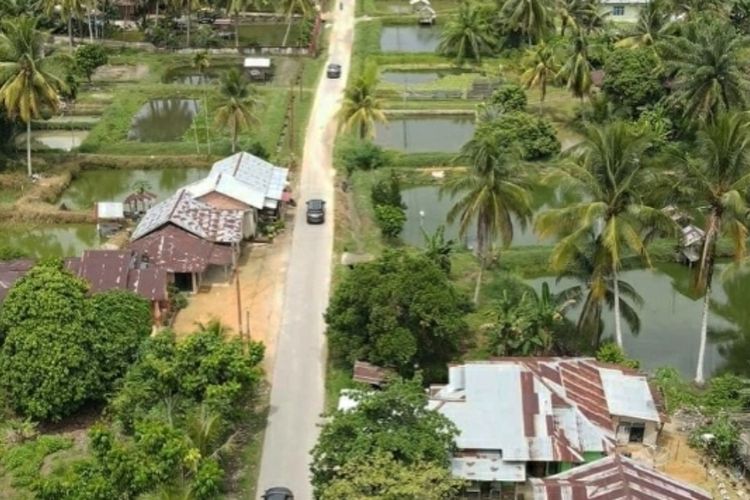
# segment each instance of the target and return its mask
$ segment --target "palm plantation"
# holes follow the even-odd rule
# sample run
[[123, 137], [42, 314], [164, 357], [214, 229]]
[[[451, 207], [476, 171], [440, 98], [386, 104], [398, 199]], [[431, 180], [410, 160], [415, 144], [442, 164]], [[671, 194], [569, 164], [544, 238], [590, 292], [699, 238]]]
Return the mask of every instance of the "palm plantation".
[[554, 12], [550, 0], [505, 0], [501, 10], [501, 14], [511, 29], [516, 29], [525, 35], [530, 46], [534, 39], [540, 39], [552, 29], [554, 18]]
[[588, 42], [584, 34], [579, 30], [574, 36], [567, 58], [558, 72], [557, 77], [565, 83], [567, 89], [577, 98], [583, 102], [584, 97], [588, 97], [591, 91], [592, 82], [591, 75], [593, 68], [589, 59], [588, 48]]
[[307, 16], [311, 14], [315, 8], [312, 0], [281, 0], [278, 4], [279, 10], [284, 13], [287, 19], [287, 28], [282, 42], [282, 46], [286, 46], [296, 14], [299, 14], [303, 16]]
[[[597, 275], [601, 275], [601, 280], [611, 280], [613, 291], [615, 338], [619, 348], [623, 346], [618, 272], [624, 259], [630, 255], [641, 257], [650, 267], [650, 261], [645, 238], [645, 231], [654, 228], [669, 232], [672, 222], [660, 209], [649, 206], [643, 198], [654, 178], [645, 166], [646, 153], [651, 144], [648, 137], [635, 132], [625, 123], [617, 122], [602, 128], [591, 126], [587, 128], [584, 141], [576, 147], [569, 161], [550, 171], [544, 179], [545, 183], [579, 193], [585, 200], [563, 208], [546, 210], [537, 218], [536, 228], [542, 237], [556, 236], [560, 237], [551, 257], [551, 266], [558, 271], [566, 270], [580, 250], [582, 243], [594, 235], [596, 244], [601, 247], [594, 250]], [[597, 298], [605, 297], [602, 291]]]
[[641, 9], [637, 23], [632, 31], [628, 36], [617, 42], [616, 46], [629, 48], [652, 47], [658, 42], [663, 39], [671, 28], [670, 14], [666, 7], [665, 0], [652, 0]]
[[64, 86], [61, 80], [46, 69], [47, 61], [44, 57], [44, 34], [36, 29], [36, 21], [27, 15], [19, 18], [0, 21], [0, 85], [0, 103], [8, 112], [11, 117], [19, 119], [26, 124], [27, 172], [29, 176], [33, 175], [31, 157], [31, 122], [41, 116], [41, 112], [46, 109], [56, 112], [60, 105], [59, 92]]
[[527, 68], [521, 76], [522, 81], [526, 88], [538, 87], [540, 94], [540, 113], [542, 113], [544, 108], [544, 102], [547, 90], [547, 85], [553, 81], [560, 68], [556, 56], [555, 50], [542, 42], [533, 49], [529, 51], [527, 57]]
[[339, 128], [345, 131], [355, 131], [361, 140], [373, 136], [375, 122], [385, 122], [386, 118], [383, 109], [383, 103], [376, 93], [377, 87], [379, 82], [377, 65], [368, 63], [359, 77], [354, 80], [345, 90], [344, 100], [338, 114]]
[[236, 152], [238, 137], [239, 133], [257, 123], [255, 112], [257, 104], [254, 89], [238, 69], [232, 69], [223, 75], [220, 84], [220, 100], [221, 104], [216, 111], [215, 120], [217, 125], [229, 130], [231, 135], [232, 153]]
[[461, 64], [466, 59], [473, 59], [477, 62], [481, 62], [481, 55], [490, 53], [495, 48], [497, 41], [491, 21], [482, 6], [470, 3], [461, 3], [456, 17], [451, 19], [442, 31], [440, 43], [438, 49], [439, 53], [455, 56], [457, 63]]
[[40, 5], [43, 5], [47, 15], [51, 16], [58, 13], [65, 21], [67, 25], [69, 44], [70, 48], [73, 48], [74, 43], [73, 32], [73, 20], [81, 16], [85, 8], [85, 4], [84, 0], [42, 0]]

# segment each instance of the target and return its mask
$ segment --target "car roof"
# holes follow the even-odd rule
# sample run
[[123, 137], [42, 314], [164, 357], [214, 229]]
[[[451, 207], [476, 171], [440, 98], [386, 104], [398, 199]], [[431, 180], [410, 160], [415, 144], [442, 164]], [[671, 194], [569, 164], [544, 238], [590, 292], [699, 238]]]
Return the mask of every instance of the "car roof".
[[308, 207], [311, 208], [317, 209], [321, 209], [325, 206], [325, 201], [321, 199], [311, 199], [306, 202]]
[[284, 499], [293, 497], [292, 491], [285, 487], [271, 487], [264, 493], [264, 497], [274, 500], [274, 497], [270, 496], [271, 495], [277, 496], [278, 495], [284, 495], [282, 498]]
[[341, 68], [341, 65], [337, 63], [330, 63], [329, 66], [331, 68]]

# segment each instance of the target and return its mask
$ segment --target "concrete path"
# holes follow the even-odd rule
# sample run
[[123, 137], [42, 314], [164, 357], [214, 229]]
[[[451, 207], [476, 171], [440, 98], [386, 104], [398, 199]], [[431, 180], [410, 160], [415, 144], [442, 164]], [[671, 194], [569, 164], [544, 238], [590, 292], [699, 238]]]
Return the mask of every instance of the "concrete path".
[[[335, 115], [340, 106], [349, 70], [354, 26], [354, 0], [344, 0], [344, 9], [333, 12], [333, 26], [325, 31], [330, 34], [329, 61], [343, 65], [341, 79], [332, 80], [323, 77], [319, 84], [306, 134], [299, 196], [300, 209], [297, 210], [286, 284], [282, 324], [274, 362], [269, 420], [265, 436], [258, 487], [259, 496], [270, 486], [286, 486], [292, 490], [296, 500], [313, 500], [309, 478], [310, 451], [317, 440], [320, 418], [324, 405], [325, 344], [323, 315], [328, 303], [333, 248], [334, 178], [332, 155], [336, 129]], [[324, 225], [307, 225], [305, 219], [304, 201], [310, 198], [321, 198], [327, 201], [327, 219]]]

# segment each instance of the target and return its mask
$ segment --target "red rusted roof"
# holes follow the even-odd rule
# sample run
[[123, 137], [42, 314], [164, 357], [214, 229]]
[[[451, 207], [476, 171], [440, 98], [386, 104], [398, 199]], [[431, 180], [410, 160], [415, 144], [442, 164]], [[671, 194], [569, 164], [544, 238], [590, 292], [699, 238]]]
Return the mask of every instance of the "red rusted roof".
[[354, 363], [353, 374], [353, 380], [372, 385], [381, 386], [389, 375], [392, 374], [392, 371], [364, 361], [357, 361]]
[[2, 302], [15, 282], [28, 272], [34, 264], [33, 260], [25, 259], [15, 259], [17, 260], [4, 261], [0, 261], [0, 302]]
[[178, 227], [169, 224], [129, 244], [128, 248], [139, 252], [148, 257], [149, 261], [171, 273], [192, 273], [203, 272], [209, 264], [227, 265], [231, 263], [232, 250], [228, 247], [210, 242]]
[[711, 500], [710, 495], [702, 490], [674, 479], [634, 460], [616, 454], [544, 479], [531, 479], [534, 500], [702, 500]]

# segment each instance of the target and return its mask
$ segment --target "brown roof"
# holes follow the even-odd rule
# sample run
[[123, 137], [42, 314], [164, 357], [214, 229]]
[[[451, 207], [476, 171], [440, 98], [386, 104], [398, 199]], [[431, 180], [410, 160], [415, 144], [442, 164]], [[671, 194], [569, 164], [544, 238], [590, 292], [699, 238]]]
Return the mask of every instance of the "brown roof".
[[17, 260], [4, 261], [0, 261], [0, 302], [2, 302], [15, 282], [28, 272], [34, 264], [33, 260], [25, 259], [15, 259]]
[[353, 379], [356, 381], [372, 385], [380, 386], [384, 384], [388, 376], [392, 374], [392, 370], [380, 367], [364, 361], [357, 361], [354, 363], [353, 374]]
[[531, 479], [534, 500], [710, 500], [710, 495], [704, 491], [663, 474], [645, 465], [616, 454], [544, 479]]
[[163, 267], [167, 272], [176, 273], [190, 273], [203, 272], [209, 264], [228, 265], [232, 263], [232, 251], [229, 247], [207, 241], [187, 231], [173, 225], [167, 225], [129, 244], [128, 248], [143, 254], [154, 264], [159, 267]]

